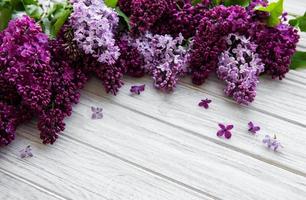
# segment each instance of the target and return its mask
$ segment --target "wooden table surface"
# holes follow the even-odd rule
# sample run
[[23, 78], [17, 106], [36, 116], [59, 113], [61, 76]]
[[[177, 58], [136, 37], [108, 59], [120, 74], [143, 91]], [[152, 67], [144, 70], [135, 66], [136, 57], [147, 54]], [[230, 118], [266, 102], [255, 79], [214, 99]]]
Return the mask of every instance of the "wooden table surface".
[[[60, 199], [145, 200], [198, 200], [202, 199], [235, 200], [306, 200], [306, 70], [303, 71], [291, 71], [283, 81], [274, 81], [267, 77], [263, 77], [258, 88], [258, 95], [255, 102], [249, 107], [237, 105], [232, 99], [224, 96], [223, 91], [224, 84], [213, 77], [202, 86], [198, 87], [191, 84], [188, 78], [182, 81], [175, 92], [169, 95], [161, 93], [152, 87], [152, 81], [148, 78], [137, 79], [125, 78], [125, 84], [118, 96], [106, 95], [99, 81], [95, 79], [89, 82], [83, 91], [80, 103], [74, 107], [73, 115], [66, 120], [66, 130], [55, 144], [46, 146], [41, 144], [35, 121], [19, 128], [17, 138], [10, 146], [0, 149], [0, 200]], [[284, 147], [279, 153], [269, 150], [261, 143], [265, 134], [276, 134]], [[306, 0], [286, 0], [286, 10], [292, 15], [301, 15], [306, 9]], [[219, 122], [235, 125], [232, 140], [226, 140], [215, 137]], [[139, 96], [130, 96], [129, 89], [132, 84], [146, 83], [146, 91]], [[259, 136], [251, 136], [247, 131], [247, 124], [250, 120], [261, 126], [262, 130]], [[103, 107], [105, 117], [101, 120], [91, 120], [91, 106]], [[34, 157], [27, 159], [19, 159], [19, 151], [28, 145], [32, 145]], [[213, 100], [209, 110], [200, 109], [197, 104], [200, 100], [207, 97]], [[306, 50], [306, 34], [302, 34], [299, 49]]]

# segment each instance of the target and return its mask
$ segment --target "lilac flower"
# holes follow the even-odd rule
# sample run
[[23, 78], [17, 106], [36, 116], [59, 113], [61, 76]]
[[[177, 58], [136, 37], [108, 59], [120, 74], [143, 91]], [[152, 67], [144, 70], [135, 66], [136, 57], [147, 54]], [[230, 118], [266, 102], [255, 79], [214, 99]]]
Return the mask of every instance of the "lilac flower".
[[32, 151], [31, 146], [29, 145], [24, 149], [20, 150], [20, 157], [22, 158], [33, 157], [33, 155], [31, 151]]
[[192, 83], [199, 85], [203, 84], [208, 77], [209, 77], [210, 73], [215, 71], [218, 65], [218, 58], [220, 54], [228, 48], [226, 42], [226, 36], [232, 33], [247, 35], [250, 30], [250, 17], [247, 12], [246, 9], [240, 6], [233, 6], [227, 7], [220, 5], [222, 6], [217, 6], [204, 13], [196, 34], [194, 38], [194, 42], [192, 47], [190, 59], [190, 65], [192, 69]]
[[226, 139], [230, 139], [232, 135], [231, 131], [234, 127], [233, 125], [229, 125], [225, 126], [225, 125], [220, 123], [219, 126], [219, 127], [222, 129], [218, 131], [217, 134], [218, 137], [224, 136]]
[[84, 50], [84, 53], [90, 55], [95, 58], [101, 63], [114, 64], [120, 55], [119, 51], [119, 47], [115, 45], [115, 31], [119, 23], [119, 19], [115, 11], [109, 8], [105, 5], [103, 0], [73, 0], [73, 11], [70, 18], [70, 23], [74, 30], [74, 38], [78, 45], [80, 49]]
[[254, 135], [257, 134], [258, 131], [260, 131], [260, 127], [259, 126], [255, 126], [253, 122], [249, 122], [248, 125], [249, 129], [247, 130], [250, 132]]
[[[124, 8], [122, 9], [128, 11], [128, 14], [130, 14], [130, 24], [132, 28], [132, 33], [137, 34], [145, 33], [145, 32], [154, 30], [151, 28], [157, 23], [171, 11], [176, 5], [174, 0], [132, 0], [130, 4], [127, 5], [131, 7], [128, 9]], [[118, 4], [121, 5], [123, 4]]]
[[229, 47], [226, 51], [222, 52], [219, 58], [217, 73], [218, 77], [226, 82], [226, 87], [224, 91], [226, 95], [231, 96], [237, 103], [247, 105], [253, 101], [256, 95], [256, 88], [259, 82], [259, 76], [264, 70], [264, 65], [259, 57], [258, 53], [255, 53], [257, 46], [248, 39], [243, 36], [241, 36], [234, 34], [230, 34], [226, 40]]
[[209, 104], [213, 101], [211, 100], [210, 100], [206, 98], [207, 99], [201, 100], [201, 101], [198, 105], [201, 107], [205, 107], [203, 108], [207, 109], [209, 108]]
[[141, 85], [139, 86], [132, 86], [130, 90], [130, 91], [132, 94], [136, 94], [141, 95], [139, 94], [145, 90], [145, 85]]
[[282, 23], [275, 27], [268, 27], [262, 23], [258, 23], [252, 28], [253, 32], [252, 40], [259, 46], [256, 51], [262, 61], [265, 65], [265, 73], [271, 75], [273, 79], [277, 78], [281, 79], [284, 78], [286, 73], [289, 72], [292, 57], [296, 51], [296, 47], [299, 39], [298, 31], [293, 27], [285, 23]]
[[189, 52], [187, 50], [183, 45], [184, 38], [181, 34], [175, 38], [169, 35], [154, 35], [150, 33], [147, 33], [141, 37], [137, 38], [135, 42], [136, 47], [143, 57], [145, 63], [144, 67], [148, 73], [152, 75], [154, 82], [154, 86], [157, 88], [167, 92], [172, 91], [175, 87], [179, 79], [180, 78], [185, 75], [188, 71]]
[[94, 119], [102, 119], [103, 117], [103, 112], [102, 114], [103, 108], [97, 107], [91, 107], [91, 108], [92, 113], [93, 111], [92, 116], [91, 118]]
[[30, 109], [34, 111], [40, 112], [49, 105], [51, 97], [50, 87], [51, 87], [53, 71], [50, 65], [50, 54], [48, 40], [48, 36], [42, 33], [41, 27], [32, 19], [27, 16], [23, 16], [23, 17], [11, 20], [8, 26], [4, 31], [0, 33], [0, 66], [2, 77], [10, 86], [15, 88], [22, 99], [22, 104], [25, 105]]
[[268, 148], [273, 150], [276, 151], [280, 148], [284, 148], [283, 147], [279, 141], [277, 139], [275, 134], [274, 137], [275, 138], [273, 138], [268, 135], [267, 134], [263, 140], [263, 142]]

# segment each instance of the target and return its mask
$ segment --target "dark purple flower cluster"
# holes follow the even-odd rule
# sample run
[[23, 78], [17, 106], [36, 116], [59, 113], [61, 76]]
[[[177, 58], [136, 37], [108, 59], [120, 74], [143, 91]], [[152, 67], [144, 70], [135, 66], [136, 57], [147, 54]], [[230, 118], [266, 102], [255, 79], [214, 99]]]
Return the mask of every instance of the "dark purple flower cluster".
[[145, 75], [145, 69], [144, 67], [145, 63], [144, 59], [141, 55], [137, 48], [132, 42], [130, 38], [126, 35], [122, 35], [119, 40], [118, 38], [117, 45], [119, 46], [121, 55], [120, 56], [118, 60], [118, 65], [119, 65], [122, 70], [123, 68], [124, 73], [129, 75], [133, 77], [141, 77]]
[[41, 28], [35, 22], [35, 21], [24, 15], [22, 18], [16, 20], [12, 20], [6, 30], [1, 33], [0, 50], [0, 64], [2, 77], [5, 79], [10, 86], [15, 88], [22, 99], [22, 103], [36, 112], [39, 112], [49, 105], [50, 101], [51, 93], [50, 91], [52, 79], [52, 69], [50, 65], [50, 55], [47, 35], [43, 34]]
[[289, 71], [290, 67], [291, 59], [296, 50], [296, 46], [299, 40], [298, 31], [292, 27], [286, 24], [282, 23], [275, 27], [267, 27], [263, 24], [257, 24], [254, 30], [253, 39], [258, 46], [257, 52], [265, 65], [265, 72], [270, 75], [274, 78], [278, 78], [280, 79], [284, 78], [286, 73]]
[[51, 50], [52, 60], [51, 64], [54, 71], [53, 76], [51, 90], [52, 94], [50, 103], [48, 107], [42, 113], [39, 117], [38, 127], [41, 132], [40, 136], [44, 143], [49, 143], [53, 144], [57, 138], [59, 133], [64, 130], [65, 125], [63, 121], [66, 117], [70, 116], [72, 112], [72, 105], [78, 103], [80, 96], [79, 90], [86, 84], [87, 78], [85, 74], [77, 67], [73, 67], [67, 62], [65, 57], [62, 56], [66, 54], [64, 54], [62, 46], [63, 44], [61, 40], [51, 40], [50, 43]]
[[195, 35], [193, 47], [192, 51], [191, 56], [192, 78], [193, 83], [199, 85], [203, 84], [211, 72], [214, 72], [217, 66], [218, 60], [218, 56], [227, 48], [226, 41], [225, 37], [231, 33], [240, 33], [243, 35], [248, 35], [248, 30], [250, 25], [249, 21], [250, 17], [247, 12], [243, 7], [237, 6], [226, 7], [224, 6], [218, 6], [206, 12], [198, 28], [197, 34]]
[[87, 79], [85, 75], [80, 68], [72, 67], [66, 61], [62, 40], [57, 40], [49, 41], [48, 37], [44, 34], [39, 26], [33, 20], [26, 16], [11, 21], [7, 29], [2, 32], [0, 36], [0, 136], [0, 145], [7, 145], [14, 139], [17, 126], [21, 123], [32, 118], [35, 115], [38, 119], [38, 128], [40, 131], [40, 136], [44, 143], [54, 143], [57, 138], [59, 133], [64, 130], [64, 121], [65, 117], [70, 116], [72, 111], [72, 105], [78, 102], [80, 95], [79, 91], [84, 85]]
[[[61, 40], [61, 46], [63, 50], [62, 54], [67, 58], [69, 58], [67, 61], [70, 65], [80, 69], [84, 73], [85, 73], [87, 77], [94, 75], [99, 78], [102, 82], [107, 93], [117, 94], [120, 88], [123, 84], [122, 78], [124, 71], [124, 66], [120, 65], [118, 60], [113, 64], [109, 64], [98, 62], [98, 60], [90, 55], [86, 55], [83, 50], [80, 49], [74, 39], [74, 32], [69, 24], [65, 24], [62, 29], [57, 40]], [[126, 55], [122, 55], [121, 58], [123, 57]]]
[[[174, 7], [175, 5], [176, 7], [175, 0], [153, 0], [155, 1], [149, 0], [132, 0], [130, 4], [130, 24], [132, 28], [132, 32], [135, 34], [144, 33], [147, 31], [151, 31], [153, 26], [161, 19], [166, 15], [171, 12]], [[125, 6], [121, 9], [126, 10]]]
[[152, 29], [152, 32], [159, 34], [169, 34], [177, 36], [181, 33], [185, 38], [189, 38], [194, 36], [201, 21], [205, 13], [208, 10], [210, 2], [206, 0], [202, 0], [204, 1], [193, 6], [190, 1], [186, 1], [185, 3], [181, 3], [181, 5], [177, 4], [171, 11], [158, 20]]

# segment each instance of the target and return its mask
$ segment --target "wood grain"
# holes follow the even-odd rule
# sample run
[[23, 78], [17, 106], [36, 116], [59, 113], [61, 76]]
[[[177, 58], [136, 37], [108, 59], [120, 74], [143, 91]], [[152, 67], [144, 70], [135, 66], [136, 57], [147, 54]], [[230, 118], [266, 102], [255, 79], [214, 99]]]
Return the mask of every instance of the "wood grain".
[[[250, 107], [240, 106], [223, 94], [224, 84], [212, 76], [203, 86], [197, 87], [191, 84], [189, 78], [183, 79], [174, 93], [164, 94], [154, 89], [149, 78], [135, 79], [125, 78], [126, 84], [117, 97], [106, 95], [99, 81], [93, 79], [82, 92], [81, 103], [74, 107], [72, 116], [66, 120], [67, 128], [55, 145], [46, 146], [41, 144], [36, 126], [34, 121], [19, 128], [17, 140], [8, 147], [0, 149], [0, 200], [28, 199], [62, 199], [149, 200], [187, 200], [206, 200], [251, 199], [304, 200], [306, 195], [306, 116], [306, 70], [291, 71], [283, 81], [272, 80], [268, 77], [262, 77], [255, 102]], [[264, 147], [260, 139], [266, 134], [272, 135], [275, 133], [285, 148], [276, 154]], [[294, 0], [285, 0], [285, 7], [291, 16], [302, 15], [306, 9], [306, 1]], [[216, 137], [217, 126], [218, 122], [235, 124], [232, 140], [226, 140]], [[146, 83], [146, 91], [139, 96], [131, 96], [128, 89], [132, 84]], [[104, 120], [91, 120], [90, 106], [101, 106], [104, 110]], [[254, 137], [247, 133], [247, 124], [251, 120], [262, 127], [261, 134]], [[29, 144], [33, 147], [34, 157], [29, 159], [18, 158], [19, 150]], [[207, 97], [213, 100], [210, 109], [206, 110], [198, 107], [197, 102]], [[306, 34], [302, 32], [298, 49], [306, 52]]]
[[54, 196], [54, 194], [50, 194], [50, 193], [37, 188], [31, 184], [25, 183], [23, 179], [21, 182], [19, 177], [9, 175], [5, 172], [4, 174], [0, 169], [0, 199], [3, 200], [9, 199], [20, 200], [26, 200], [24, 199], [33, 200], [47, 199], [50, 200], [57, 200], [62, 199], [62, 198]]
[[[0, 149], [0, 157], [1, 161], [0, 170], [4, 170], [19, 177], [23, 177], [26, 181], [30, 182], [38, 187], [46, 189], [60, 197], [66, 199], [105, 199], [127, 200], [162, 199], [168, 200], [177, 199], [191, 199], [195, 200], [204, 199], [210, 200], [211, 198], [203, 193], [195, 192], [189, 189], [168, 181], [149, 172], [135, 167], [109, 154], [78, 142], [62, 137], [54, 146], [48, 146], [42, 145], [40, 140], [37, 136], [38, 132], [36, 128], [30, 125], [22, 127], [19, 131], [19, 137], [13, 144], [4, 149]], [[34, 158], [24, 159], [18, 158], [18, 151], [29, 144], [33, 147]], [[77, 123], [81, 125], [82, 121]]]

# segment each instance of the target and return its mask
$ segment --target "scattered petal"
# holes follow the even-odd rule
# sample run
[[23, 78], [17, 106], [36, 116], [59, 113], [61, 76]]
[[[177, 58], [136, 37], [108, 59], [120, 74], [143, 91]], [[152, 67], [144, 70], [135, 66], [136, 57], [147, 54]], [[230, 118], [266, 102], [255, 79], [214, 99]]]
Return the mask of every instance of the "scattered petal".
[[145, 85], [140, 85], [138, 86], [134, 85], [136, 86], [132, 86], [130, 90], [130, 91], [132, 94], [136, 94], [141, 95], [139, 94], [145, 90]]
[[275, 134], [273, 138], [272, 137], [268, 135], [267, 134], [263, 140], [263, 142], [268, 148], [273, 150], [276, 151], [280, 148], [284, 148], [283, 147], [279, 141], [277, 139]]
[[201, 101], [198, 105], [201, 107], [205, 107], [203, 108], [207, 109], [209, 108], [209, 104], [213, 101], [212, 100], [206, 98], [206, 99], [201, 100]]
[[221, 131], [220, 129], [217, 133], [217, 136], [220, 137], [224, 136], [226, 139], [230, 139], [232, 136], [232, 134], [230, 130], [231, 130], [235, 127], [232, 125], [227, 125], [227, 126], [223, 124], [220, 123], [218, 124], [221, 129]]
[[250, 121], [248, 124], [249, 129], [247, 130], [250, 132], [254, 135], [256, 135], [259, 130], [260, 132], [260, 127], [259, 126], [255, 126], [253, 122]]
[[29, 145], [24, 149], [20, 150], [20, 157], [22, 158], [33, 157], [33, 155], [31, 151], [32, 151], [31, 146]]
[[102, 119], [103, 117], [103, 112], [102, 114], [103, 109], [99, 107], [91, 107], [92, 113], [93, 111], [92, 115], [92, 119]]

